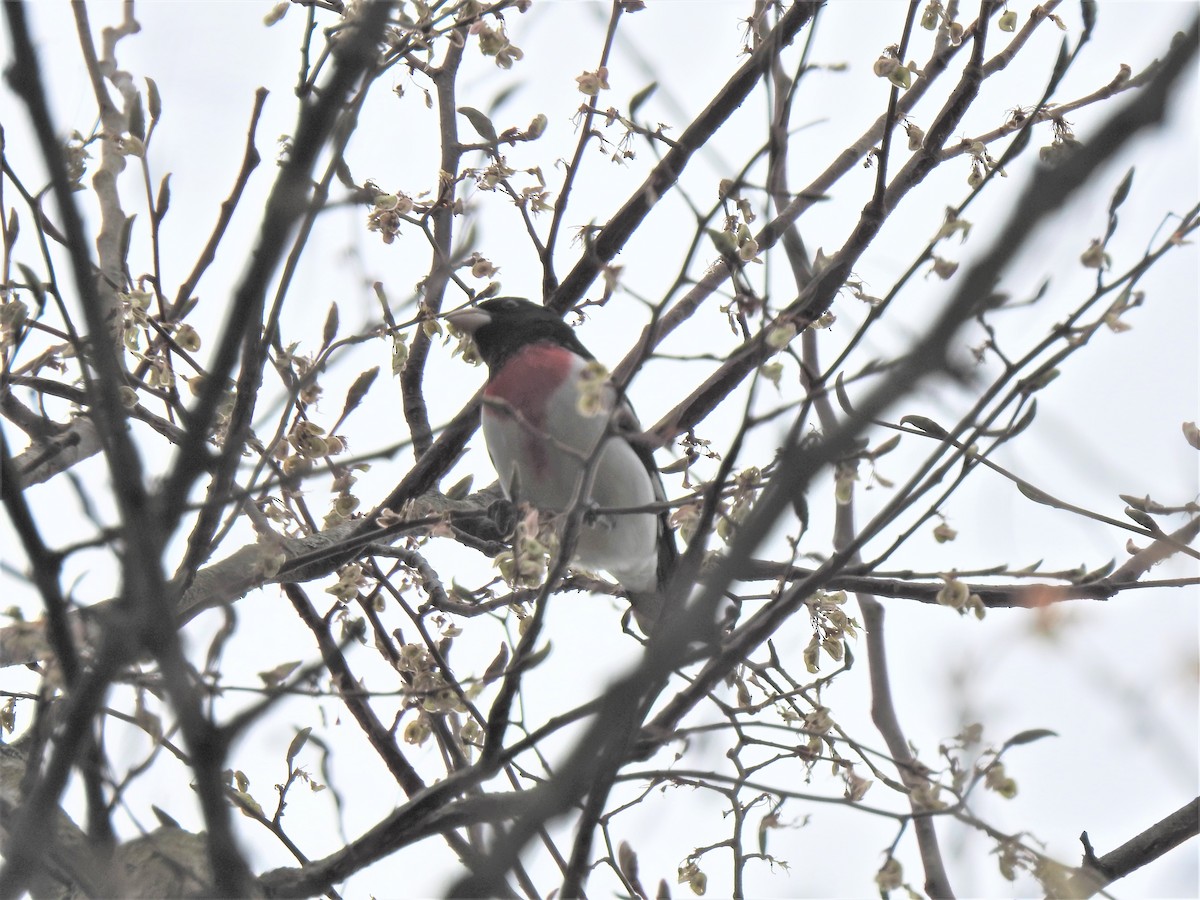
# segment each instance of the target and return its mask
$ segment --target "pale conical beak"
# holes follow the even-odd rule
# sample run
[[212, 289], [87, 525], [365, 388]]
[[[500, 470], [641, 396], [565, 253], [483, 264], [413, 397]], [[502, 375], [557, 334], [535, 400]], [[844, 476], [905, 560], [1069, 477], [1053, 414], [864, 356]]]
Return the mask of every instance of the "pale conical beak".
[[444, 317], [448, 322], [464, 333], [472, 335], [479, 329], [491, 321], [492, 317], [488, 312], [474, 307], [465, 307], [448, 314]]

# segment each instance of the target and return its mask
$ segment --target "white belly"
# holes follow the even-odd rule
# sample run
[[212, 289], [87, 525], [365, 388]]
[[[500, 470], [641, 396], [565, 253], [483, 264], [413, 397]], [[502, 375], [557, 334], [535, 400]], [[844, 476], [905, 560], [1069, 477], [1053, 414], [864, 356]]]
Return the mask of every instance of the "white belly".
[[[593, 488], [585, 502], [597, 509], [645, 507], [657, 501], [654, 479], [628, 443], [622, 438], [607, 435], [614, 393], [610, 387], [607, 401], [596, 416], [584, 416], [578, 410], [578, 375], [585, 367], [581, 360], [576, 372], [549, 399], [547, 415], [540, 427], [521, 418], [502, 403], [484, 402], [482, 425], [489, 452], [507, 496], [518, 501], [525, 501], [547, 512], [563, 512], [569, 509], [586, 472]], [[573, 560], [584, 568], [607, 571], [629, 591], [653, 590], [656, 586], [658, 521], [654, 513], [605, 514], [580, 529]], [[605, 443], [595, 462], [588, 466], [602, 437]]]

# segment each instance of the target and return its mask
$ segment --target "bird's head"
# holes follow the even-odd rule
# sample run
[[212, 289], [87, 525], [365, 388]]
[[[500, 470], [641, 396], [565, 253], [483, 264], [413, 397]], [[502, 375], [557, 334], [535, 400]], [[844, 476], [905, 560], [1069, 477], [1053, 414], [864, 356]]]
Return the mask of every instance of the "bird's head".
[[453, 326], [473, 339], [480, 356], [492, 371], [522, 348], [533, 343], [549, 342], [565, 346], [574, 352], [588, 359], [592, 358], [579, 341], [571, 327], [566, 324], [556, 312], [526, 299], [514, 297], [496, 297], [452, 312], [445, 317]]

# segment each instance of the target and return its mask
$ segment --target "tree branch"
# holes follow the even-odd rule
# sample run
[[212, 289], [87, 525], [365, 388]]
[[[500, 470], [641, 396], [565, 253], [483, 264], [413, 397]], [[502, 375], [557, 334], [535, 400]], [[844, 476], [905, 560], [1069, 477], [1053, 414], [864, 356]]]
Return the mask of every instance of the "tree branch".
[[1048, 895], [1054, 898], [1088, 898], [1100, 892], [1111, 883], [1154, 861], [1185, 841], [1200, 834], [1200, 798], [1196, 798], [1112, 851], [1099, 858], [1094, 855], [1085, 830], [1080, 836], [1085, 848], [1085, 861], [1059, 892]]

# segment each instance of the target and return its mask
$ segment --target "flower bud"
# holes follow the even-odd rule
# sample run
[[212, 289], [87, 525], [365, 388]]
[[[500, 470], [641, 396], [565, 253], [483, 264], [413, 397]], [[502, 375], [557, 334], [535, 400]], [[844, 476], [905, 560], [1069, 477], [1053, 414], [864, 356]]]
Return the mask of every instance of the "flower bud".
[[526, 130], [526, 135], [530, 140], [534, 140], [538, 138], [543, 134], [548, 123], [548, 119], [545, 114], [539, 113], [532, 120]]

